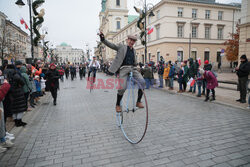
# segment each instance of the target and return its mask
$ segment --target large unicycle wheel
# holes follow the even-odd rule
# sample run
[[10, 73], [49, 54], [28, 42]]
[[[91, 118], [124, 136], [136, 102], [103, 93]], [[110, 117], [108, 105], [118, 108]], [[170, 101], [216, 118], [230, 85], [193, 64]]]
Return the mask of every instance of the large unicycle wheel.
[[[133, 144], [137, 144], [142, 141], [146, 133], [148, 124], [148, 106], [146, 96], [140, 83], [137, 81], [131, 78], [128, 82], [127, 89], [123, 96], [123, 98], [121, 104], [122, 108], [122, 112], [121, 113], [117, 113], [117, 123], [118, 125], [121, 129], [125, 137], [129, 142]], [[136, 105], [138, 97], [138, 90], [141, 89], [142, 91], [142, 95], [141, 102], [143, 103], [144, 107], [145, 108], [140, 108], [136, 107]]]

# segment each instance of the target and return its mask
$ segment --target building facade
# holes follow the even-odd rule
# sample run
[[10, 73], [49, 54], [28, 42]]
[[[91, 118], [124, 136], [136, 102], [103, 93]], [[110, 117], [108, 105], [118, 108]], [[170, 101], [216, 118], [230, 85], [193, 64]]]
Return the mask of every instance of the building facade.
[[[225, 49], [224, 42], [230, 38], [230, 33], [235, 31], [236, 24], [234, 23], [238, 21], [240, 10], [239, 6], [221, 4], [215, 3], [214, 0], [171, 0], [163, 0], [154, 6], [153, 11], [155, 15], [154, 17], [147, 17], [147, 28], [154, 28], [153, 32], [147, 37], [148, 45], [148, 55], [144, 56], [144, 46], [141, 45], [140, 40], [136, 42], [135, 47], [137, 54], [138, 62], [144, 63], [151, 60], [158, 62], [161, 56], [166, 60], [181, 61], [191, 58], [198, 59], [200, 58], [202, 62], [208, 60], [215, 63], [220, 61], [224, 64], [228, 64], [225, 57], [221, 57], [221, 51]], [[124, 27], [114, 35], [111, 41], [117, 44], [126, 42], [127, 35], [135, 35], [139, 38], [140, 31], [137, 27], [137, 19]], [[115, 55], [114, 50], [111, 54], [114, 58]]]
[[242, 13], [240, 21], [241, 24], [239, 26], [240, 30], [239, 53], [240, 56], [239, 57], [244, 54], [246, 54], [246, 55], [250, 61], [250, 4], [249, 0], [242, 0]]
[[84, 51], [81, 49], [71, 48], [73, 47], [65, 43], [61, 43], [61, 45], [57, 46], [56, 45], [55, 53], [58, 57], [58, 63], [63, 64], [71, 63], [72, 64], [79, 64], [84, 62]]

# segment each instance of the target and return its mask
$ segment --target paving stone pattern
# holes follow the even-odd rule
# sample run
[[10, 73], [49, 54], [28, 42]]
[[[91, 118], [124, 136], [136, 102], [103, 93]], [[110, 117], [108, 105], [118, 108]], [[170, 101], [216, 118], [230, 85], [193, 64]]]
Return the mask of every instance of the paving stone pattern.
[[[77, 167], [108, 166], [112, 167], [129, 166], [140, 166], [147, 167], [151, 166], [186, 167], [199, 167], [216, 166], [220, 167], [243, 166], [250, 167], [250, 112], [213, 103], [206, 103], [201, 100], [170, 93], [156, 89], [146, 90], [149, 107], [149, 125], [147, 133], [143, 141], [137, 145], [133, 145], [127, 142], [116, 124], [114, 107], [116, 98], [116, 90], [95, 90], [91, 94], [86, 88], [86, 80], [79, 81], [79, 78], [73, 82], [69, 80], [61, 83], [57, 106], [53, 106], [51, 97], [49, 95], [42, 104], [38, 107], [34, 117], [28, 121], [29, 125], [16, 135], [15, 146], [3, 154], [0, 154], [0, 167], [22, 166], [31, 167], [49, 166], [58, 167], [70, 166]], [[106, 79], [108, 78], [99, 72], [96, 77]]]

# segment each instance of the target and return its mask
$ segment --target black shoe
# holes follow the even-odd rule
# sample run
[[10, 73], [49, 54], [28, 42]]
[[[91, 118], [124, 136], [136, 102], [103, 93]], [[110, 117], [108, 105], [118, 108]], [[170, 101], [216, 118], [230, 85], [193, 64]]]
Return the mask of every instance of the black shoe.
[[23, 123], [22, 119], [18, 120], [20, 121], [20, 125], [22, 126], [26, 126], [28, 124], [24, 122]]
[[217, 100], [213, 97], [213, 98], [209, 100], [212, 101]]
[[22, 126], [20, 120], [15, 119], [14, 122], [15, 120], [15, 126], [18, 127]]
[[210, 98], [207, 98], [203, 101], [207, 102], [209, 99]]
[[54, 99], [53, 104], [56, 105], [56, 100], [55, 101]]
[[240, 102], [243, 100], [239, 99], [235, 101]]
[[246, 100], [241, 100], [240, 103], [246, 103]]
[[201, 95], [197, 95], [197, 97], [201, 97]]
[[31, 104], [30, 106], [33, 108], [35, 108], [35, 106]]

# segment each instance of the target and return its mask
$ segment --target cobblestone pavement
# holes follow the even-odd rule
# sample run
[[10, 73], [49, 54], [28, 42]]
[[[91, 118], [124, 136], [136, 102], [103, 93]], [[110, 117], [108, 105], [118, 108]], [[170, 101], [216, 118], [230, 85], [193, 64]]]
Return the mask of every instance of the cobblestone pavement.
[[[95, 90], [90, 94], [86, 87], [86, 80], [79, 80], [73, 81], [67, 81], [61, 84], [57, 106], [53, 106], [51, 97], [49, 95], [36, 111], [31, 119], [27, 120], [29, 124], [17, 134], [14, 147], [10, 149], [4, 154], [0, 154], [0, 167], [25, 166], [29, 167], [50, 166], [60, 167], [63, 166], [112, 166], [116, 167], [123, 166], [141, 166], [145, 167], [152, 166], [185, 167], [195, 167], [218, 166], [222, 167], [239, 166], [250, 166], [250, 112], [213, 103], [206, 103], [201, 100], [154, 89], [148, 90], [146, 92], [149, 104], [149, 125], [147, 133], [143, 141], [136, 145], [132, 145], [125, 140], [120, 130], [116, 125], [114, 107], [116, 96], [116, 90]], [[97, 78], [107, 78], [102, 74], [98, 73]], [[14, 128], [11, 132], [15, 132]]]

